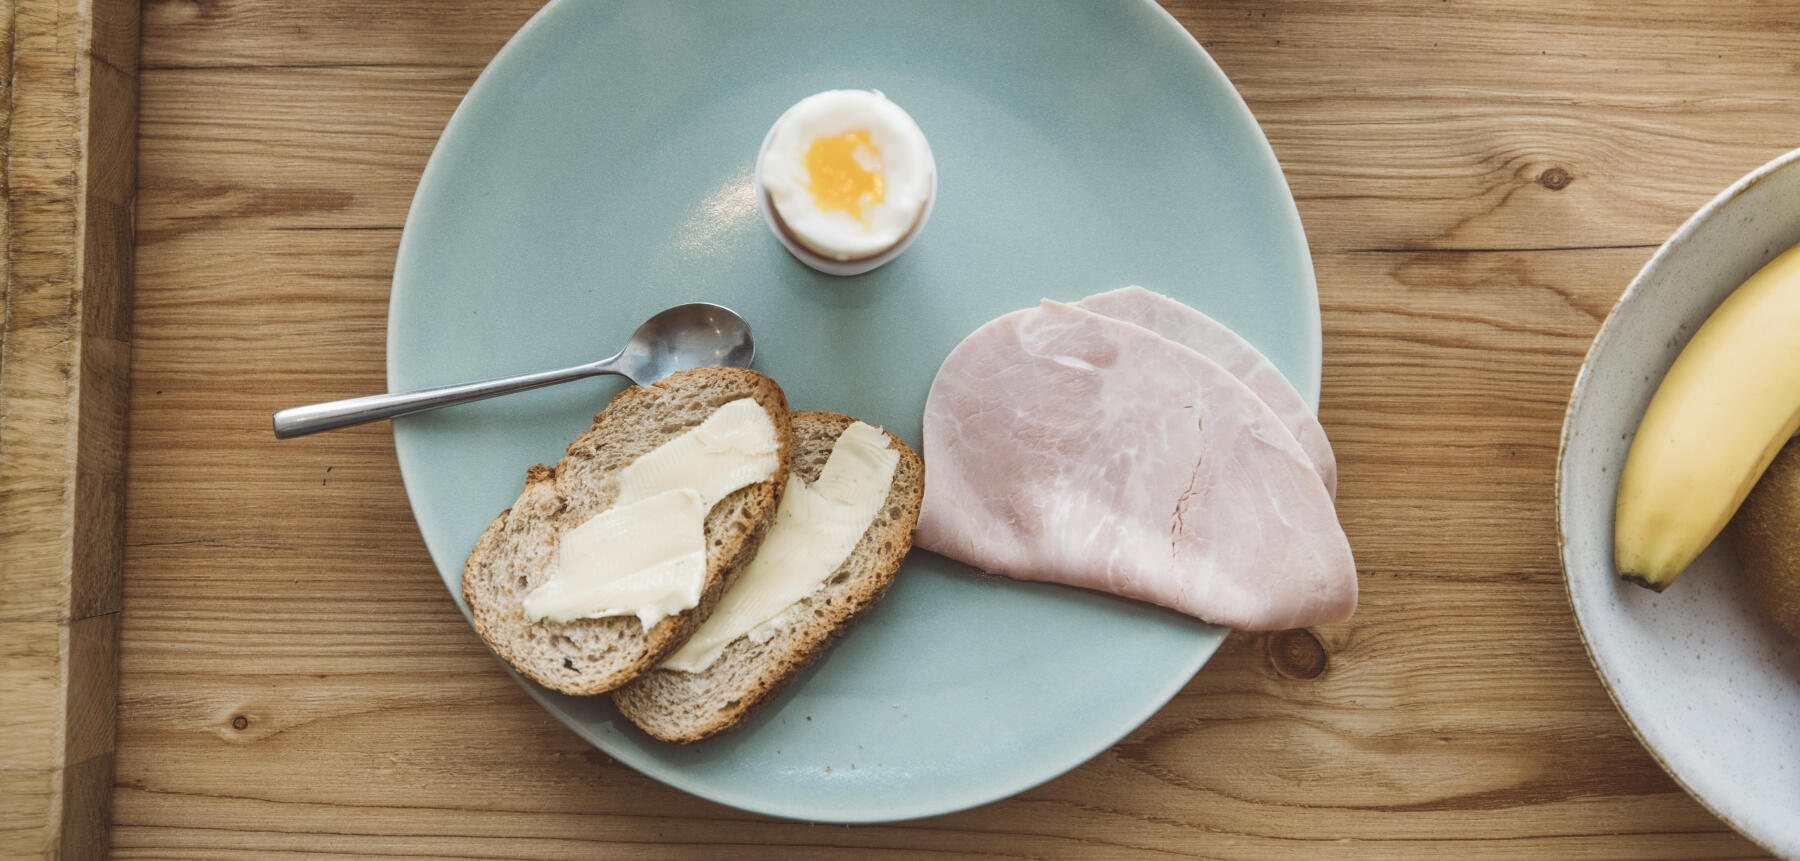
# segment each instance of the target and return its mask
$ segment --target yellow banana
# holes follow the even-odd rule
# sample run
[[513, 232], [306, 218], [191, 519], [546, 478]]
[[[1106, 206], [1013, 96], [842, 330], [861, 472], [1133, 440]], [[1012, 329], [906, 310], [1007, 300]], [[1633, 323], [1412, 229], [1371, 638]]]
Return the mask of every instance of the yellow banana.
[[1640, 423], [1620, 479], [1615, 516], [1615, 562], [1623, 577], [1658, 591], [1666, 588], [1721, 531], [1787, 440], [1800, 428], [1800, 245], [1783, 253], [1744, 282], [1714, 311], [1680, 353], [1657, 390]]

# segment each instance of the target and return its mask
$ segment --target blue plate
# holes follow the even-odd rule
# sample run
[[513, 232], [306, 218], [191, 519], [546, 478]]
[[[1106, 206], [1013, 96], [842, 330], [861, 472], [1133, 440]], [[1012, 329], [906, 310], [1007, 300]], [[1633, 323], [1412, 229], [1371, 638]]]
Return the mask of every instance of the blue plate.
[[[451, 120], [422, 178], [401, 242], [389, 317], [389, 388], [401, 390], [587, 361], [611, 353], [645, 317], [669, 305], [703, 299], [736, 308], [755, 328], [759, 368], [781, 382], [794, 409], [836, 409], [891, 428], [919, 449], [922, 405], [942, 357], [980, 322], [1047, 297], [1069, 300], [1134, 282], [1178, 297], [1229, 324], [1257, 345], [1316, 403], [1320, 354], [1319, 310], [1310, 261], [1294, 205], [1267, 142], [1227, 79], [1176, 21], [1151, 2], [865, 4], [771, 0], [711, 4], [553, 1], [497, 55]], [[944, 813], [1003, 798], [1061, 774], [1114, 744], [1173, 696], [1216, 649], [1225, 631], [1161, 609], [1075, 589], [1002, 580], [920, 551], [912, 556], [887, 597], [834, 651], [734, 734], [683, 748], [655, 742], [618, 717], [605, 698], [570, 698], [525, 686], [555, 716], [611, 756], [670, 785], [749, 811], [824, 822], [885, 821]], [[770, 122], [795, 101], [818, 90], [877, 88], [908, 110], [929, 136], [941, 177], [936, 212], [914, 247], [881, 270], [849, 280], [817, 274], [788, 257], [757, 215], [751, 184], [754, 155]], [[426, 544], [459, 606], [461, 566], [484, 526], [517, 497], [527, 465], [555, 462], [620, 384], [598, 379], [395, 421], [399, 465]]]

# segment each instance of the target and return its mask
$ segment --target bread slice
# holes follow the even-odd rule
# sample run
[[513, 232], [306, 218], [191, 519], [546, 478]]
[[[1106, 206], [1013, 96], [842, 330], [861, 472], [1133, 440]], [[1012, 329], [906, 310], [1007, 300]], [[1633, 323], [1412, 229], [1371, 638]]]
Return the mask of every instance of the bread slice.
[[[704, 368], [677, 373], [648, 387], [631, 387], [615, 397], [554, 467], [531, 466], [520, 499], [491, 523], [468, 558], [463, 575], [463, 593], [479, 634], [499, 656], [535, 682], [570, 695], [606, 693], [648, 671], [681, 645], [709, 615], [730, 578], [749, 561], [774, 518], [789, 468], [792, 439], [785, 395], [773, 380], [751, 370], [730, 368]], [[533, 622], [524, 615], [523, 599], [548, 578], [562, 534], [610, 507], [618, 495], [618, 473], [635, 460], [701, 423], [722, 405], [749, 396], [769, 413], [781, 442], [780, 465], [772, 479], [741, 488], [718, 502], [709, 512], [703, 529], [707, 543], [706, 579], [699, 605], [645, 629], [635, 616]]]
[[[844, 563], [812, 594], [787, 608], [781, 617], [785, 623], [767, 642], [757, 643], [747, 634], [728, 644], [713, 665], [697, 673], [658, 669], [613, 692], [613, 701], [622, 713], [649, 734], [665, 741], [689, 744], [732, 728], [812, 662], [822, 656], [888, 588], [911, 547], [924, 490], [924, 464], [910, 447], [890, 433], [889, 446], [901, 454], [885, 505]], [[792, 470], [807, 483], [817, 480], [839, 435], [856, 419], [831, 412], [799, 412], [792, 415], [794, 449]]]

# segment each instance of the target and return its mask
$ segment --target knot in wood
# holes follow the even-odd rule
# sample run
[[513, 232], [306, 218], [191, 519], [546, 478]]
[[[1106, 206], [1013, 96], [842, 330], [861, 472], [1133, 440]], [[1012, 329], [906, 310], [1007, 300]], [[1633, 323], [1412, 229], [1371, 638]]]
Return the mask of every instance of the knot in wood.
[[1560, 191], [1572, 183], [1573, 177], [1568, 171], [1560, 167], [1551, 167], [1543, 172], [1538, 179], [1539, 184], [1552, 191]]
[[244, 715], [237, 715], [232, 719], [231, 723], [234, 729], [241, 731], [247, 729], [250, 720]]
[[1329, 662], [1329, 655], [1320, 640], [1311, 632], [1305, 629], [1292, 629], [1279, 632], [1270, 639], [1270, 659], [1277, 672], [1284, 677], [1299, 679], [1315, 679], [1325, 671]]

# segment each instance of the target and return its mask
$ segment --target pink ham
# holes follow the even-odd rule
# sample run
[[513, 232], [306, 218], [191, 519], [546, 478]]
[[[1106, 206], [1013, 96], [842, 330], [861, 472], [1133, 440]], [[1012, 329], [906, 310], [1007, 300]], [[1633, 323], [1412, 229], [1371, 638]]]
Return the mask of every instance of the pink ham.
[[1335, 456], [1323, 428], [1306, 402], [1275, 366], [1247, 340], [1206, 314], [1175, 300], [1135, 285], [1087, 297], [1074, 304], [1091, 311], [1143, 327], [1193, 350], [1221, 365], [1245, 384], [1266, 403], [1300, 443], [1330, 494], [1335, 497], [1336, 471]]
[[929, 473], [916, 545], [994, 573], [1095, 589], [1160, 604], [1216, 623], [1249, 630], [1274, 630], [1340, 621], [1354, 610], [1357, 588], [1350, 548], [1313, 462], [1278, 416], [1247, 386], [1216, 362], [1144, 328], [1061, 303], [1049, 302], [996, 319], [971, 334], [946, 358], [929, 393], [924, 419], [924, 445]]

